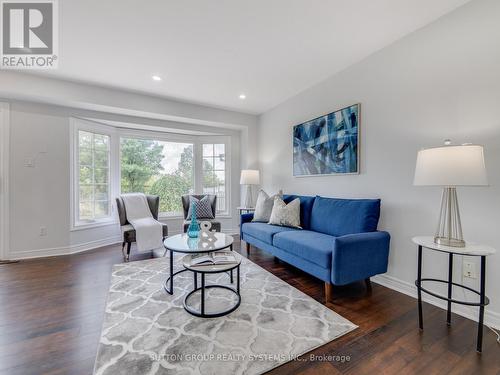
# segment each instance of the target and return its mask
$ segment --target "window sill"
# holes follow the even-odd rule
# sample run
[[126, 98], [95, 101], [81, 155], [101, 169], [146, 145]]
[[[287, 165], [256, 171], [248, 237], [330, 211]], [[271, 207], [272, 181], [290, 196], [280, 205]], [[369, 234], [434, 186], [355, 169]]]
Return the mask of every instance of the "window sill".
[[115, 220], [106, 220], [108, 221], [104, 221], [89, 223], [81, 223], [73, 224], [70, 230], [71, 232], [97, 228], [114, 225], [119, 225], [119, 222]]
[[232, 219], [232, 216], [228, 214], [219, 214], [221, 215], [216, 215], [216, 219]]
[[160, 214], [158, 218], [159, 221], [177, 220], [182, 220], [184, 219], [182, 215], [162, 215]]
[[[184, 219], [183, 215], [177, 215], [173, 216], [167, 215], [164, 216], [160, 215], [158, 219], [160, 221], [165, 220], [163, 221], [174, 220], [184, 220]], [[226, 214], [222, 214], [220, 215], [216, 215], [215, 219], [230, 219], [234, 218], [230, 215]]]

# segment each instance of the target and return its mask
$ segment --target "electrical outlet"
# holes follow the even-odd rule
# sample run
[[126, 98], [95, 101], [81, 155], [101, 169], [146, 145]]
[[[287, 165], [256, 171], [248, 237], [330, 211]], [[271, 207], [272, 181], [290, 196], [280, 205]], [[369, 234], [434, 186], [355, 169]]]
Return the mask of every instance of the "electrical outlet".
[[476, 267], [476, 266], [474, 262], [470, 262], [464, 261], [463, 264], [463, 273], [464, 277], [475, 279], [477, 278]]
[[40, 226], [39, 235], [42, 236], [46, 236], [47, 234], [47, 228], [43, 226], [41, 228]]

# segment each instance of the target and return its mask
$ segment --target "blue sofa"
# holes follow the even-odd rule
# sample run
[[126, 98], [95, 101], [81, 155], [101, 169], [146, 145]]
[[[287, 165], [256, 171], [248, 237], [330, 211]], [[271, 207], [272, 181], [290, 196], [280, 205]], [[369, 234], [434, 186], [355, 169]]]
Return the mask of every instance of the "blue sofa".
[[326, 302], [330, 300], [332, 285], [343, 285], [364, 279], [370, 287], [369, 277], [387, 272], [390, 238], [389, 232], [377, 231], [380, 209], [380, 199], [342, 199], [308, 196], [285, 195], [283, 200], [287, 203], [298, 197], [300, 201], [301, 229], [278, 226], [259, 222], [252, 222], [253, 214], [241, 214], [240, 238], [246, 242], [247, 251], [250, 251], [250, 244], [269, 253], [286, 262], [324, 281]]

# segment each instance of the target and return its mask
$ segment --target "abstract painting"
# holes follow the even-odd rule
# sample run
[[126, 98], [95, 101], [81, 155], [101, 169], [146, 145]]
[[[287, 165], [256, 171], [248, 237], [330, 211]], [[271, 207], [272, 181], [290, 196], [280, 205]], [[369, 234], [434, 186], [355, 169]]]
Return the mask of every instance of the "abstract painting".
[[332, 174], [354, 174], [359, 172], [358, 167], [359, 111], [361, 105], [355, 104], [293, 127], [293, 176], [306, 176]]

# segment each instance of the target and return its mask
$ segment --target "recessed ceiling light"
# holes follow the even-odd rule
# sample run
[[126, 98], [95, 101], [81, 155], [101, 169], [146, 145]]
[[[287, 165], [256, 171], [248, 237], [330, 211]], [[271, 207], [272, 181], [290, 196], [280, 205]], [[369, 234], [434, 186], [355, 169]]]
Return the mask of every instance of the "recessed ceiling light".
[[239, 95], [239, 98], [242, 100], [246, 99], [246, 95], [242, 93], [242, 94]]
[[161, 77], [157, 75], [153, 75], [152, 78], [154, 81], [161, 81], [162, 79]]

